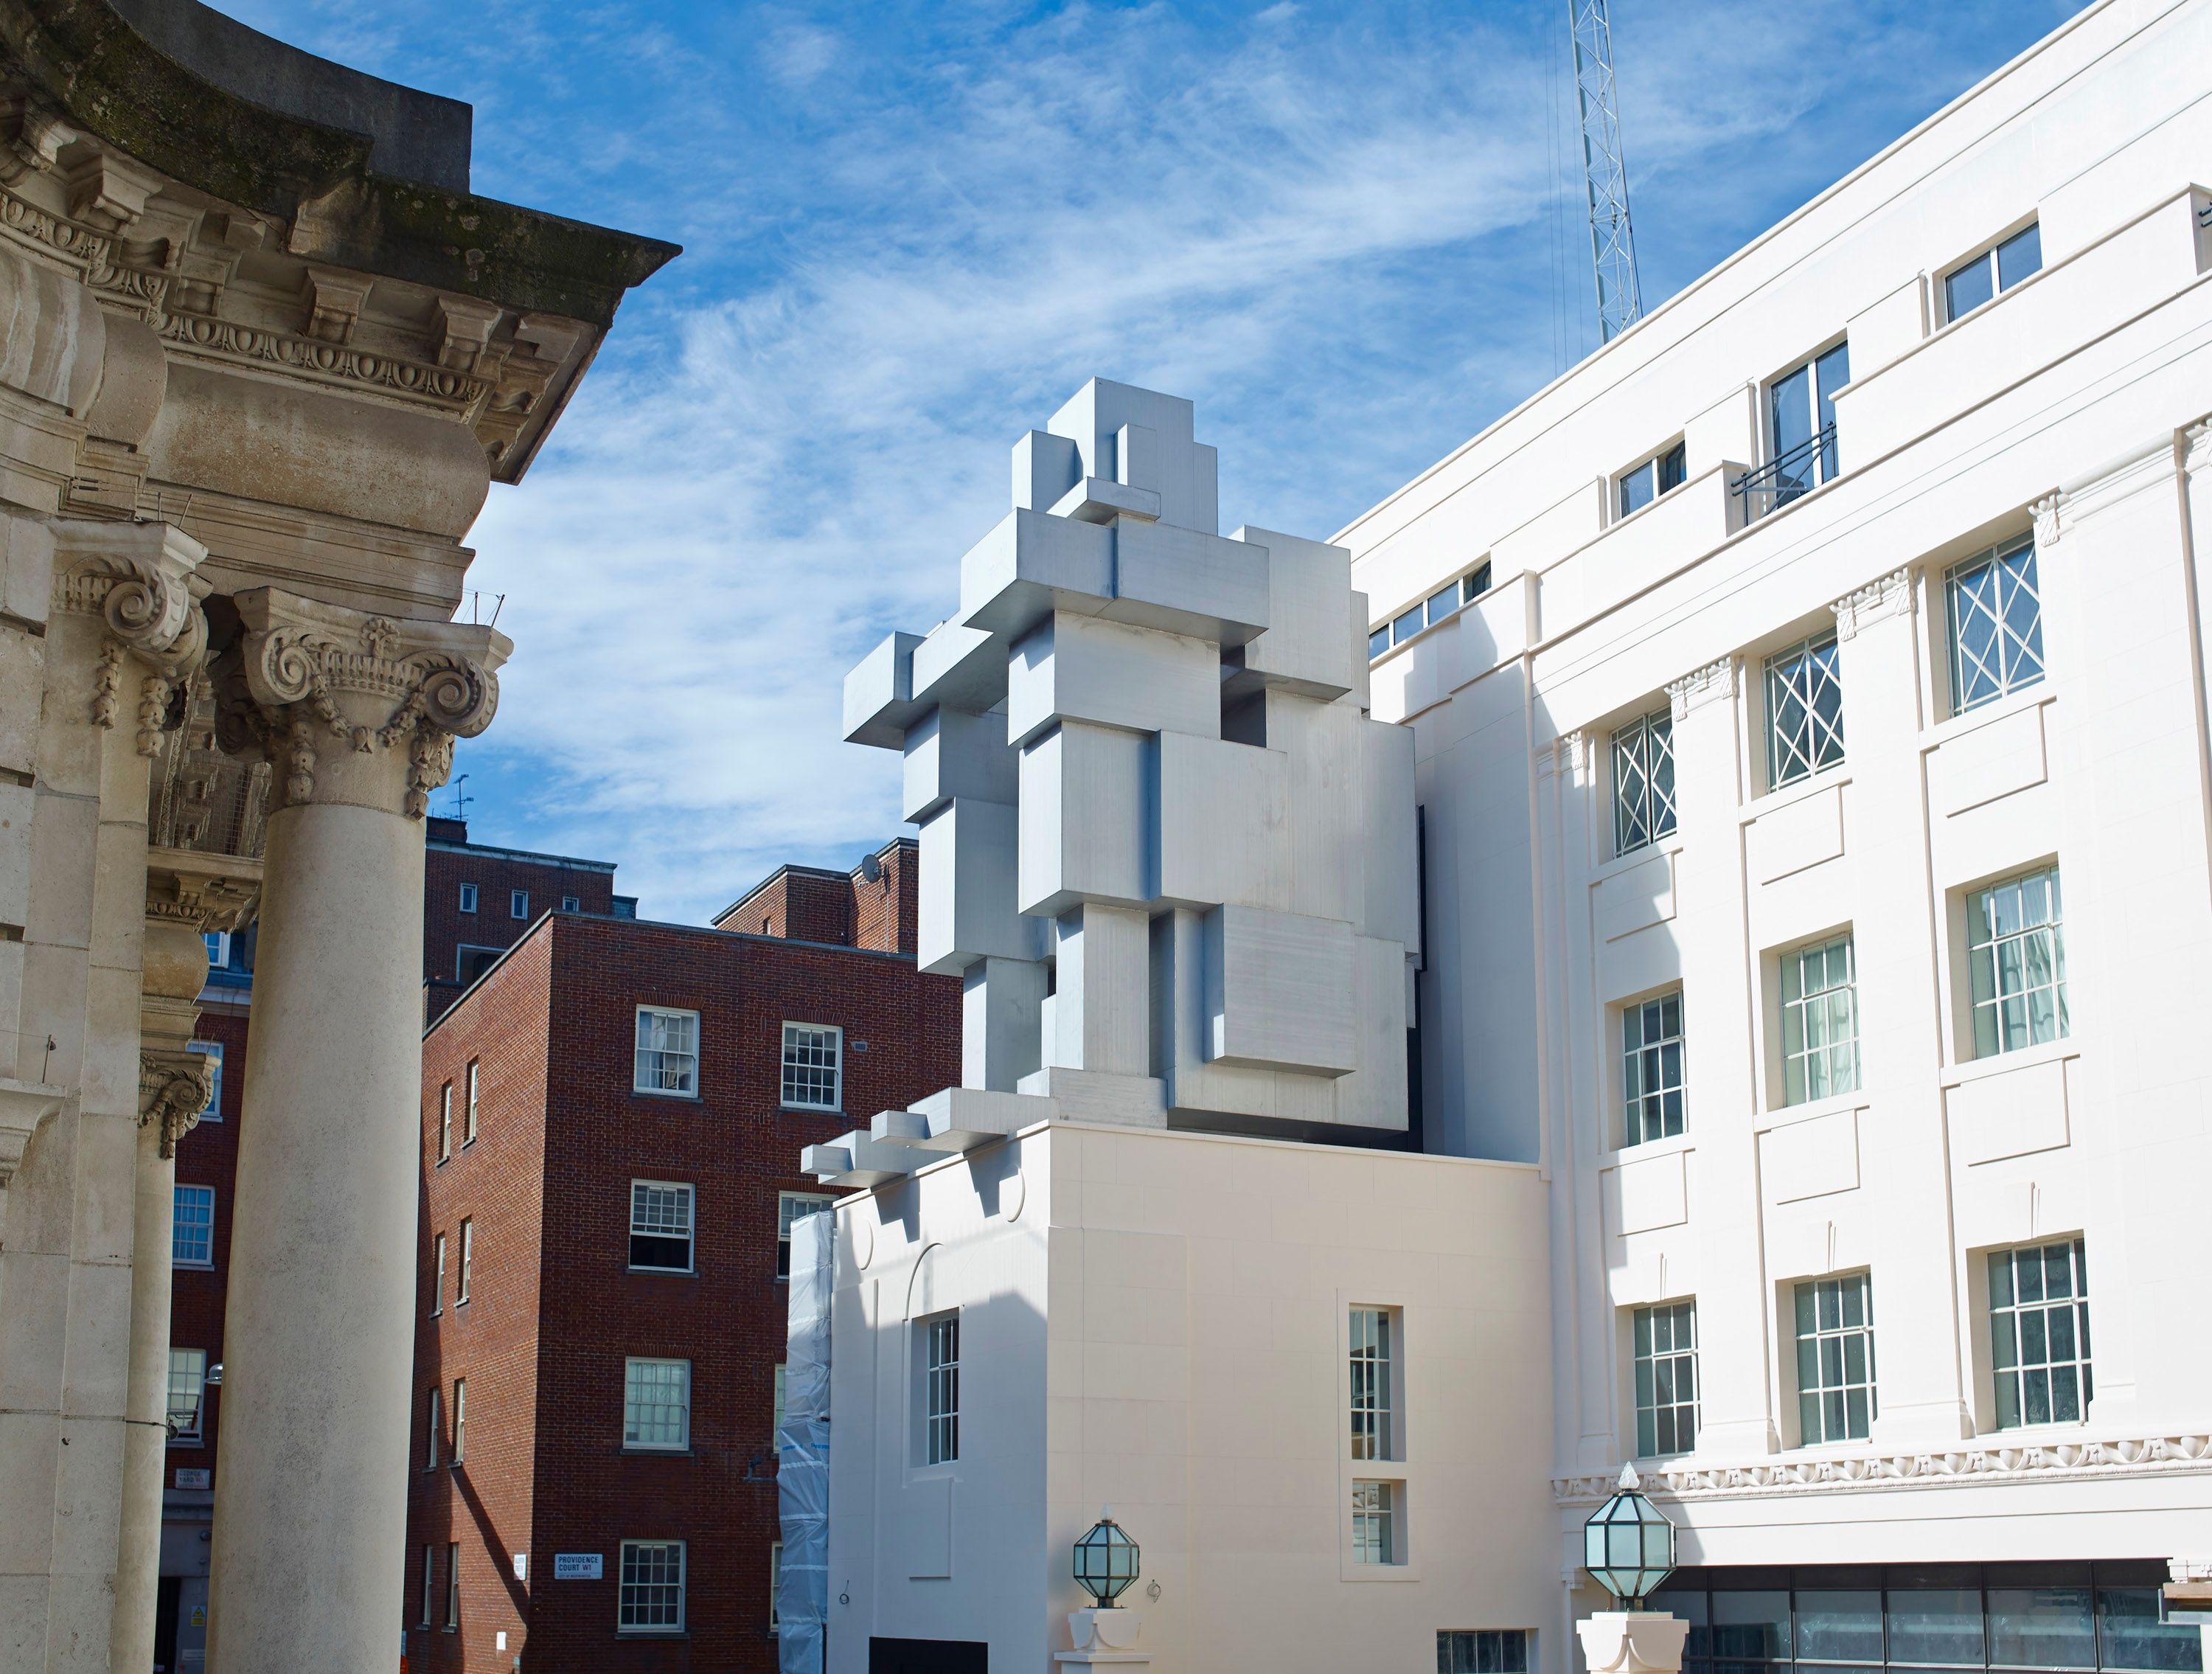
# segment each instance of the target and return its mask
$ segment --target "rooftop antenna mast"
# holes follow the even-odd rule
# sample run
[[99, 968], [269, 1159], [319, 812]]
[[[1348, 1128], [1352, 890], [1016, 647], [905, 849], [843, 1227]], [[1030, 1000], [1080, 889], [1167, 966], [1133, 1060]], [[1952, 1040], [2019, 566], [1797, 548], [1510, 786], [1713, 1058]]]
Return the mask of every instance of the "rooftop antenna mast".
[[1589, 211], [1601, 342], [1609, 341], [1639, 319], [1642, 313], [1620, 125], [1607, 0], [1567, 0], [1585, 158]]
[[466, 805], [471, 799], [464, 789], [470, 775], [463, 772], [453, 783], [452, 788], [455, 796], [454, 818], [465, 820], [466, 816]]

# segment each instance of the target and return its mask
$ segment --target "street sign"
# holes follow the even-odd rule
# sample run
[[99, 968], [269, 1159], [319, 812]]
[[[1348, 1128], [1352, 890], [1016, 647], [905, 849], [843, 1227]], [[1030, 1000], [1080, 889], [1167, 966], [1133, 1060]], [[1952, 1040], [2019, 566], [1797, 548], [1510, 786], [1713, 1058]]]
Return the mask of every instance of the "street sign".
[[604, 1574], [604, 1555], [598, 1553], [567, 1553], [556, 1555], [554, 1577], [557, 1580], [601, 1580]]

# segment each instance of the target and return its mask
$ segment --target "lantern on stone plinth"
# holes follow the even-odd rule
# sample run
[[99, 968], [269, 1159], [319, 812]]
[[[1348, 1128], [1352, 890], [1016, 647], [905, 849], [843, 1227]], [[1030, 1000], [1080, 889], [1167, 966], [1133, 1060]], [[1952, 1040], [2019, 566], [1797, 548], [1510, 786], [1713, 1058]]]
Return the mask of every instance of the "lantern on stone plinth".
[[1116, 1598], [1139, 1579], [1139, 1547], [1113, 1519], [1109, 1507], [1099, 1520], [1073, 1544], [1073, 1579], [1092, 1598], [1099, 1608], [1115, 1609]]

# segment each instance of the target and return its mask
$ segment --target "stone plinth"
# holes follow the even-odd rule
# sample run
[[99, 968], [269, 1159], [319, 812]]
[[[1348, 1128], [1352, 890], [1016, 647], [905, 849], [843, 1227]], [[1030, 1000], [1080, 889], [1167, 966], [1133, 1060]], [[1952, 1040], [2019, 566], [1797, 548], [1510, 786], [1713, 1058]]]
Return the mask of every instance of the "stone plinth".
[[1678, 1674], [1689, 1623], [1669, 1615], [1650, 1611], [1597, 1613], [1576, 1625], [1590, 1674]]

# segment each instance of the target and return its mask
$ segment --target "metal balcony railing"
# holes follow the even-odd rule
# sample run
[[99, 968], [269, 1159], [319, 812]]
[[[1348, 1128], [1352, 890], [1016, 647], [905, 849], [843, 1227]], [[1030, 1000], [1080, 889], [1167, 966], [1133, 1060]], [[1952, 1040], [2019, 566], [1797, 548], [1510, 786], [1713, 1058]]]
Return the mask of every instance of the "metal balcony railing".
[[1730, 484], [1730, 492], [1743, 502], [1741, 521], [1746, 525], [1793, 501], [1837, 474], [1836, 427], [1832, 421], [1814, 435], [1759, 467], [1743, 474]]

